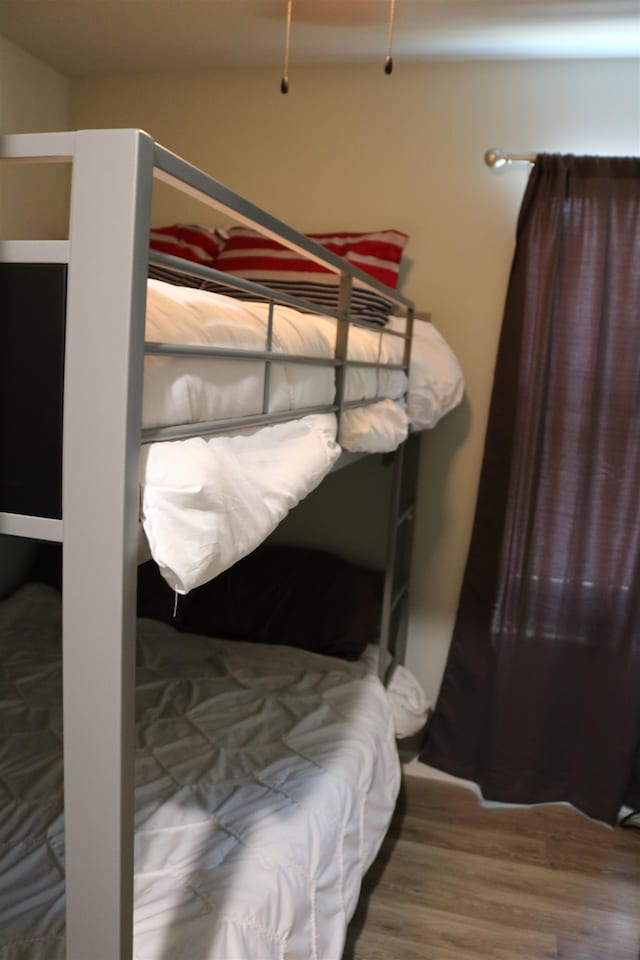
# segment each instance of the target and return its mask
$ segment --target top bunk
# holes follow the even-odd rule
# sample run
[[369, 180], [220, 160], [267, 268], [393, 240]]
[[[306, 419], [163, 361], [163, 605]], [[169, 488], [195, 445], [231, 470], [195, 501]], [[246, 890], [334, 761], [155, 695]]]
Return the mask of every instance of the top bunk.
[[[392, 452], [413, 430], [431, 427], [461, 398], [463, 380], [453, 355], [431, 323], [414, 322], [414, 304], [378, 278], [396, 283], [405, 236], [393, 230], [351, 238], [345, 233], [319, 239], [297, 232], [136, 130], [104, 130], [3, 137], [0, 160], [19, 162], [70, 162], [72, 171], [69, 240], [0, 243], [6, 350], [2, 354], [2, 427], [12, 449], [20, 452], [0, 479], [0, 532], [62, 541], [62, 522], [92, 487], [100, 500], [125, 472], [128, 490], [140, 487], [140, 556], [153, 556], [170, 588], [183, 594], [215, 577], [263, 541], [292, 507], [332, 470], [362, 454]], [[211, 241], [204, 255], [173, 229], [150, 232], [152, 183], [156, 179], [201, 202], [206, 213], [237, 225], [226, 231], [199, 229]], [[63, 492], [63, 460], [67, 467], [68, 497]]]

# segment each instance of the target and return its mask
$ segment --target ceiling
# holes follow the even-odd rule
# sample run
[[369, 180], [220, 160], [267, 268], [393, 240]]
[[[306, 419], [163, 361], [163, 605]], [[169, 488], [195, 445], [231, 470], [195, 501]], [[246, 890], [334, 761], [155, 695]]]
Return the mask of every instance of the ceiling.
[[[76, 76], [122, 72], [198, 68], [220, 65], [261, 65], [282, 63], [287, 0], [0, 0], [0, 34], [66, 75]], [[430, 59], [472, 59], [640, 57], [640, 0], [400, 0], [395, 1], [394, 62]], [[292, 0], [291, 64], [353, 62], [379, 60], [383, 64], [386, 53], [390, 0]]]

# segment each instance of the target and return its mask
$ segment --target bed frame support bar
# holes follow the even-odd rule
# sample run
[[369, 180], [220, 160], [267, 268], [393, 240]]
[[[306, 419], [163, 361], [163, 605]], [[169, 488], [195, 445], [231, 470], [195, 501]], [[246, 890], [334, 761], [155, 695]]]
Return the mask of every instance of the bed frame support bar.
[[408, 623], [409, 583], [419, 459], [419, 436], [410, 433], [408, 440], [391, 455], [392, 463], [391, 501], [387, 534], [387, 543], [379, 649], [378, 671], [381, 682], [388, 684], [396, 665], [404, 663]]
[[[228, 215], [234, 220], [252, 227], [256, 226], [266, 235], [343, 276], [344, 263], [341, 258], [239, 195], [159, 144], [155, 144], [155, 165], [154, 176], [163, 182]], [[372, 276], [351, 265], [351, 276], [368, 289], [374, 290], [388, 297], [394, 303], [410, 307], [412, 302], [396, 292], [389, 297], [389, 290]], [[153, 257], [159, 262], [166, 262], [163, 257]]]
[[[84, 131], [76, 134], [71, 199], [70, 242], [74, 253], [69, 267], [65, 369], [63, 512], [63, 586], [64, 769], [66, 838], [67, 960], [131, 960], [133, 945], [133, 864], [135, 692], [135, 590], [137, 566], [138, 469], [141, 422], [148, 233], [150, 228], [153, 140], [139, 131]], [[99, 678], [97, 683], [86, 683], [89, 676]]]

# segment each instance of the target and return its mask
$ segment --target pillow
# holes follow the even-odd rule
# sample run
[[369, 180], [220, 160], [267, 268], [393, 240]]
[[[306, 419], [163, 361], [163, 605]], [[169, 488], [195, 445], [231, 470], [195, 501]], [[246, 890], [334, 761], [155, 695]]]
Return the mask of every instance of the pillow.
[[[338, 305], [339, 276], [321, 265], [250, 228], [234, 227], [229, 232], [228, 239], [216, 263], [216, 268], [238, 277], [258, 282], [275, 290], [305, 299], [328, 309], [336, 310]], [[314, 233], [305, 235], [392, 289], [397, 287], [400, 261], [409, 236], [395, 229], [366, 233], [337, 232], [331, 233]], [[392, 305], [383, 295], [368, 289], [356, 280], [352, 292], [352, 316], [383, 324], [387, 321]], [[255, 295], [229, 290], [230, 295], [245, 299], [255, 299]]]
[[[214, 266], [225, 241], [226, 234], [217, 228], [208, 228], [200, 225], [174, 224], [159, 228], [153, 228], [150, 232], [150, 248], [157, 251], [210, 267]], [[151, 278], [182, 285], [200, 287], [204, 283], [201, 278], [180, 274], [161, 265], [149, 264], [149, 274]]]
[[141, 565], [138, 572], [138, 615], [168, 621], [180, 631], [267, 644], [282, 644], [348, 660], [356, 660], [376, 638], [380, 618], [383, 574], [351, 563], [324, 551], [292, 547], [267, 545], [262, 546], [211, 581], [179, 599], [175, 619], [173, 615], [174, 596], [153, 562]]
[[162, 228], [152, 228], [150, 234], [150, 247], [161, 252], [210, 266], [215, 262], [224, 243], [224, 236], [219, 230], [198, 225], [173, 224]]

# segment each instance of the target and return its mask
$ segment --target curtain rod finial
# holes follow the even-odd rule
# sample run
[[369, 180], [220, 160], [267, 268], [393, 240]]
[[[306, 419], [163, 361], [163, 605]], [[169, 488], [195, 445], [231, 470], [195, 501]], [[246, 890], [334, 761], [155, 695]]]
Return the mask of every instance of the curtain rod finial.
[[495, 148], [491, 148], [484, 153], [484, 160], [487, 166], [498, 169], [508, 164], [509, 160], [506, 154], [502, 150]]

